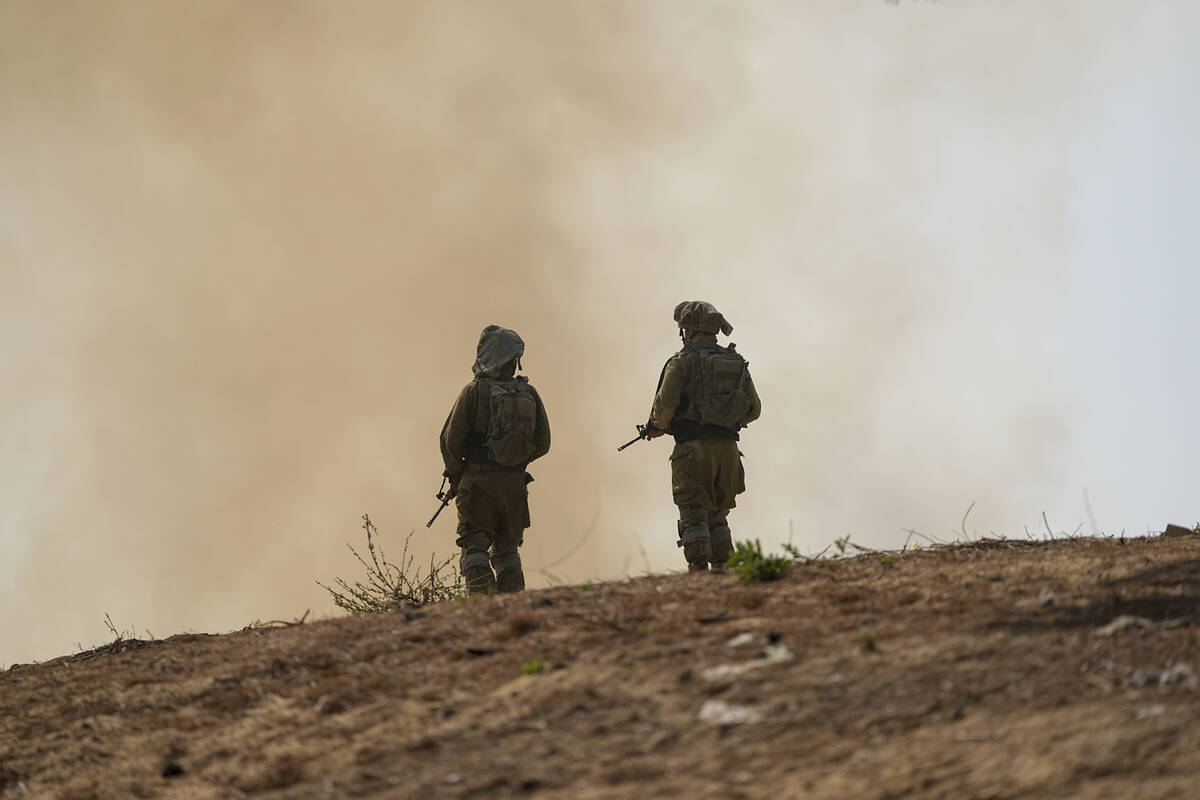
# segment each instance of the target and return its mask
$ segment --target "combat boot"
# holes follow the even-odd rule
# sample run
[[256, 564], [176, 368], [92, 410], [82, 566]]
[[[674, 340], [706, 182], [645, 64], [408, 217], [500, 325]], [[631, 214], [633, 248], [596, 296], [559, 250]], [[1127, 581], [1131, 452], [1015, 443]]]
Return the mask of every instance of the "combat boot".
[[464, 573], [468, 593], [473, 595], [480, 594], [494, 594], [497, 590], [496, 581], [490, 567], [472, 567]]
[[509, 593], [523, 591], [525, 587], [525, 583], [520, 556], [518, 552], [513, 552], [492, 556], [491, 563], [495, 570], [497, 590], [502, 593]]
[[475, 551], [463, 554], [460, 560], [460, 568], [469, 594], [484, 594], [496, 592], [496, 582], [487, 553]]

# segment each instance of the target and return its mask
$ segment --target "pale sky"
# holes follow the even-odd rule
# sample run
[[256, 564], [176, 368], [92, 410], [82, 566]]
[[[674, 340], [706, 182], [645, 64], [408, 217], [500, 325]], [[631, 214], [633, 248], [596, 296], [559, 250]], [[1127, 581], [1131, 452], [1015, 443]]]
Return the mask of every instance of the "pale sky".
[[1191, 100], [1200, 88], [1200, 65], [1193, 46], [1195, 32], [1200, 29], [1200, 11], [1188, 3], [1149, 3], [1125, 33], [1124, 45], [1112, 55], [1111, 84], [1099, 88], [1106, 101], [1091, 103], [1087, 127], [1072, 144], [1069, 161], [1075, 185], [1070, 197], [1070, 284], [1062, 311], [1069, 321], [1062, 367], [1073, 393], [1073, 416], [1077, 431], [1070, 472], [1077, 494], [1087, 487], [1098, 522], [1107, 532], [1160, 530], [1169, 522], [1191, 526], [1200, 521], [1200, 430], [1196, 409], [1200, 407], [1200, 329], [1197, 316], [1200, 282], [1200, 106]]

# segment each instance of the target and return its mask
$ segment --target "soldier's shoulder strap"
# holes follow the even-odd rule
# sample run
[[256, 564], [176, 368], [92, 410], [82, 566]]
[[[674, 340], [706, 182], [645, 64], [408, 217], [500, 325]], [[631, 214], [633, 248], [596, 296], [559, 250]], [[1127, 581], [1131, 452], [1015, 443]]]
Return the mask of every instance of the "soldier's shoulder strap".
[[660, 389], [668, 367], [670, 366], [672, 362], [680, 358], [689, 352], [686, 345], [681, 350], [671, 355], [664, 364], [660, 372], [656, 387], [656, 393]]

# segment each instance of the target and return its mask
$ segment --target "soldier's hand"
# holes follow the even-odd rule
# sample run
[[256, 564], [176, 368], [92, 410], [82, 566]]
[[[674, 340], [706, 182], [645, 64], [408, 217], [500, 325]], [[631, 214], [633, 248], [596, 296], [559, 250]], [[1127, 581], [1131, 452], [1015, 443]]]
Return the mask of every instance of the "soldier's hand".
[[446, 499], [454, 499], [457, 495], [461, 478], [461, 477], [457, 478], [451, 478], [449, 481], [449, 485], [446, 494]]
[[666, 432], [649, 425], [645, 426], [645, 437], [648, 439], [653, 439], [664, 435]]

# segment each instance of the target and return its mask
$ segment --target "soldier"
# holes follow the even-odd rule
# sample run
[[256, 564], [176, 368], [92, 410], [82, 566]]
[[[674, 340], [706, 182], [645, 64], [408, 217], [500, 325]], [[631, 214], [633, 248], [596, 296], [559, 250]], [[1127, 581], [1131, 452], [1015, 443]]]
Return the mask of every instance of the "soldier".
[[455, 499], [459, 519], [456, 544], [461, 548], [460, 568], [471, 593], [514, 592], [524, 590], [524, 577], [518, 549], [523, 542], [523, 531], [530, 525], [527, 484], [534, 479], [525, 471], [528, 464], [550, 451], [550, 428], [542, 401], [525, 376], [516, 376], [525, 344], [517, 332], [491, 324], [481, 332], [473, 367], [474, 379], [463, 388], [453, 406], [439, 437], [450, 496]]
[[678, 538], [690, 571], [708, 570], [710, 561], [714, 571], [721, 572], [733, 549], [728, 513], [736, 504], [735, 496], [745, 491], [738, 430], [759, 417], [761, 404], [748, 370], [748, 362], [737, 353], [732, 343], [725, 348], [717, 343], [716, 333], [731, 334], [732, 327], [712, 304], [702, 301], [684, 301], [675, 308], [674, 318], [680, 329], [684, 347], [667, 361], [661, 373], [645, 435], [652, 439], [669, 432], [677, 442], [670, 457], [673, 501], [679, 507]]

